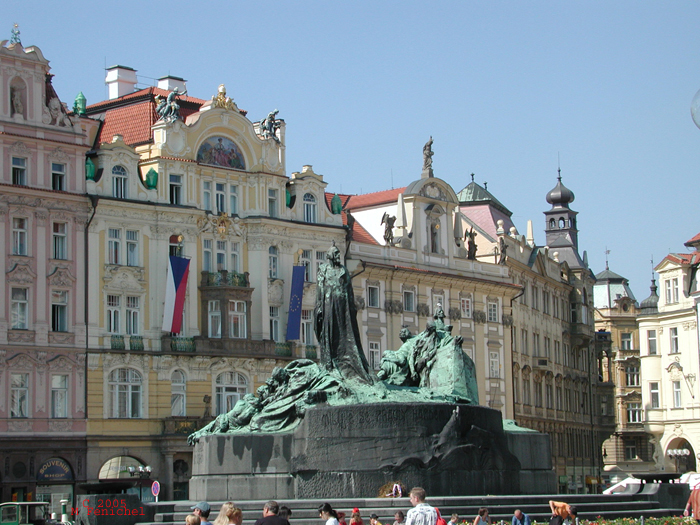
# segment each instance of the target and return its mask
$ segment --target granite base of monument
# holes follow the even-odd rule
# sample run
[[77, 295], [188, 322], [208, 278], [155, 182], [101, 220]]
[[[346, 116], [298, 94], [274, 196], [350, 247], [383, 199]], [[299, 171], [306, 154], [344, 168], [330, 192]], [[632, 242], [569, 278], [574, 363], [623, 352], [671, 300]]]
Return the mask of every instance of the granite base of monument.
[[192, 477], [190, 481], [190, 499], [226, 500], [234, 493], [238, 499], [358, 497], [376, 497], [379, 488], [389, 481], [400, 480], [406, 487], [422, 486], [433, 496], [484, 494], [516, 494], [520, 492], [520, 461], [509, 451], [500, 411], [480, 406], [443, 403], [377, 403], [345, 406], [318, 406], [308, 410], [300, 425], [291, 433], [238, 433], [203, 436], [195, 446]]

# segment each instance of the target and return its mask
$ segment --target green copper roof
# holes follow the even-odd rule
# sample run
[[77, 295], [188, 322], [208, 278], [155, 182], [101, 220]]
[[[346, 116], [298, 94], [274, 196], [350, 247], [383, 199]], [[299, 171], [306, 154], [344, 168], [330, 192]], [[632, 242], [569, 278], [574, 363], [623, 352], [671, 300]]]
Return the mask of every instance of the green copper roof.
[[490, 204], [510, 217], [512, 213], [486, 189], [473, 181], [457, 194], [458, 199], [461, 204]]

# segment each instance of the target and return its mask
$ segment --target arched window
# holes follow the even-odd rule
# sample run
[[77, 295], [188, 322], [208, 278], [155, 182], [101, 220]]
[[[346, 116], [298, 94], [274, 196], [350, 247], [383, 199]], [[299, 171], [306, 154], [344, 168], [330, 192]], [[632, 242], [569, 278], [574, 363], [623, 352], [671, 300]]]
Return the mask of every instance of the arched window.
[[109, 387], [111, 402], [110, 418], [142, 418], [142, 377], [140, 373], [133, 369], [123, 368], [112, 371], [109, 376]]
[[112, 168], [112, 179], [113, 197], [122, 199], [126, 199], [128, 197], [127, 192], [127, 172], [125, 168], [121, 165], [117, 165]]
[[556, 224], [555, 220], [552, 218], [550, 218], [549, 223], [549, 227], [550, 229], [554, 229], [556, 225]]
[[269, 278], [274, 279], [278, 278], [278, 248], [274, 246], [271, 246], [268, 251], [269, 255]]
[[317, 208], [316, 197], [310, 193], [306, 193], [303, 198], [304, 206], [304, 222], [311, 223], [317, 223]]
[[186, 378], [184, 373], [180, 370], [174, 370], [171, 375], [171, 416], [186, 416]]
[[565, 220], [564, 218], [560, 218], [558, 224], [560, 229], [564, 229], [566, 224]]
[[248, 392], [248, 381], [245, 376], [237, 372], [225, 372], [218, 375], [216, 379], [216, 415], [226, 413], [233, 409], [238, 400]]

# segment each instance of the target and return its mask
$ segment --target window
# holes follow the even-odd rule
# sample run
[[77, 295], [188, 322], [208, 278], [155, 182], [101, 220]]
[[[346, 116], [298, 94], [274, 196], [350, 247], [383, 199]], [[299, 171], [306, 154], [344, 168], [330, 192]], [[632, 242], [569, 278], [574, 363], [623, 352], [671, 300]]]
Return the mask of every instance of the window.
[[51, 329], [55, 332], [68, 332], [68, 327], [67, 311], [68, 305], [68, 291], [52, 291], [51, 304]]
[[305, 282], [310, 282], [313, 280], [312, 269], [312, 263], [311, 259], [312, 255], [312, 250], [303, 250], [300, 259], [300, 264], [305, 266], [305, 270], [304, 279]]
[[558, 386], [555, 388], [555, 392], [556, 410], [561, 411], [562, 409], [562, 387]]
[[523, 282], [523, 293], [520, 299], [521, 304], [527, 305], [528, 303], [528, 294], [530, 286], [531, 285], [527, 282]]
[[604, 416], [608, 415], [608, 398], [606, 395], [602, 395], [600, 401], [600, 413], [603, 417]]
[[58, 163], [51, 163], [52, 179], [52, 189], [58, 191], [65, 191], [66, 188], [65, 183], [65, 179], [66, 165]]
[[280, 330], [279, 311], [279, 307], [274, 306], [270, 306], [270, 338], [274, 341], [279, 342], [280, 338]]
[[183, 257], [183, 244], [184, 236], [180, 234], [181, 235], [172, 235], [169, 237], [168, 252], [170, 256]]
[[543, 290], [542, 293], [542, 301], [543, 313], [548, 315], [549, 313], [550, 315], [550, 293]]
[[533, 284], [532, 289], [532, 308], [536, 310], [539, 310], [539, 288]]
[[66, 418], [68, 415], [68, 375], [52, 375], [51, 382], [51, 418]]
[[112, 405], [111, 410], [111, 418], [141, 418], [142, 392], [142, 377], [140, 373], [133, 369], [125, 368], [112, 371], [109, 376], [109, 388]]
[[67, 227], [66, 223], [54, 222], [53, 225], [53, 259], [66, 260], [67, 258]]
[[221, 321], [220, 300], [209, 300], [208, 303], [208, 338], [221, 338]]
[[209, 239], [203, 239], [203, 271], [209, 272], [213, 271], [212, 265], [213, 247], [213, 240]]
[[182, 205], [182, 175], [177, 175], [171, 174], [169, 177], [169, 193], [170, 203], [176, 205]]
[[624, 445], [625, 449], [625, 460], [633, 460], [638, 459], [636, 441], [626, 440]]
[[670, 339], [670, 353], [677, 353], [681, 350], [679, 350], [678, 327], [672, 327], [669, 329]]
[[626, 412], [627, 410], [627, 423], [639, 423], [642, 421], [641, 412], [641, 403], [627, 403]]
[[112, 172], [112, 196], [116, 198], [124, 199], [128, 198], [127, 189], [127, 174], [126, 169], [118, 165], [113, 167]]
[[26, 169], [27, 159], [23, 158], [16, 157], [12, 157], [12, 184], [17, 185], [27, 185], [27, 176]]
[[325, 263], [326, 257], [326, 252], [322, 251], [316, 251], [316, 275], [318, 275], [318, 271], [321, 265]]
[[680, 381], [672, 381], [673, 397], [673, 408], [682, 408], [681, 400], [682, 402], [681, 395], [681, 385]]
[[268, 251], [269, 253], [269, 278], [274, 279], [278, 278], [278, 250], [276, 246], [271, 246]]
[[552, 303], [553, 307], [553, 317], [558, 319], [559, 317], [559, 299], [555, 296], [554, 295]]
[[223, 183], [215, 183], [216, 214], [226, 214], [226, 185]]
[[379, 308], [379, 286], [368, 286], [367, 291], [368, 303], [368, 307]]
[[246, 305], [245, 301], [235, 301], [231, 300], [229, 303], [229, 337], [243, 339], [247, 337], [246, 322]]
[[211, 199], [212, 185], [211, 181], [203, 181], [202, 203], [203, 209], [207, 211], [212, 211], [212, 204], [211, 206], [212, 201]]
[[564, 394], [565, 410], [568, 412], [572, 411], [571, 392], [569, 388], [568, 387], [564, 389]]
[[490, 352], [489, 357], [489, 370], [491, 378], [500, 378], [500, 361], [498, 352]]
[[248, 381], [242, 374], [235, 372], [225, 372], [218, 375], [216, 379], [216, 415], [224, 414], [232, 410], [238, 400], [242, 398], [247, 392]]
[[24, 418], [28, 417], [28, 399], [29, 375], [25, 373], [11, 373], [11, 397], [10, 418]]
[[231, 262], [230, 271], [235, 272], [240, 272], [239, 266], [240, 242], [231, 242], [231, 253], [230, 251]]
[[12, 288], [11, 293], [11, 329], [16, 330], [24, 330], [28, 329], [28, 290], [25, 288]]
[[238, 186], [233, 184], [229, 186], [230, 213], [231, 214], [238, 214]]
[[535, 406], [537, 407], [541, 407], [543, 406], [542, 397], [542, 384], [536, 381], [534, 385], [535, 389]]
[[121, 329], [121, 308], [120, 310], [121, 297], [117, 295], [107, 295], [107, 333], [119, 334]]
[[632, 334], [630, 333], [621, 333], [621, 349], [624, 350], [631, 350], [632, 348]]
[[118, 265], [121, 264], [121, 229], [109, 228], [108, 231], [108, 259], [110, 264]]
[[415, 295], [413, 291], [403, 291], [403, 310], [406, 312], [415, 312]]
[[216, 242], [216, 268], [217, 272], [219, 272], [227, 269], [226, 263], [227, 259], [227, 242], [218, 240]]
[[314, 332], [312, 310], [302, 310], [301, 321], [301, 340], [302, 344], [309, 345], [314, 345]]
[[139, 232], [132, 230], [126, 230], [126, 248], [127, 266], [139, 266]]
[[463, 318], [472, 318], [472, 303], [471, 298], [460, 298], [461, 316]]
[[[268, 189], [268, 201], [269, 217], [278, 217], [278, 189]], [[310, 220], [306, 222], [311, 222]]]
[[563, 343], [563, 356], [564, 366], [569, 366], [570, 362], [570, 355], [569, 346], [567, 343]]
[[626, 369], [626, 386], [639, 386], [639, 366], [628, 366]]
[[657, 343], [656, 330], [647, 330], [648, 353], [650, 355], [657, 355]]
[[519, 404], [520, 404], [521, 400], [520, 391], [520, 382], [519, 378], [517, 376], [513, 377], [513, 391], [514, 403]]
[[561, 343], [558, 341], [554, 341], [554, 359], [557, 364], [561, 363]]
[[522, 382], [523, 384], [523, 404], [528, 405], [532, 404], [531, 403], [530, 383], [530, 379], [528, 378], [524, 378]]
[[176, 370], [172, 372], [171, 379], [171, 415], [174, 417], [184, 417], [186, 414], [186, 378], [184, 373], [180, 370]]
[[544, 355], [549, 359], [551, 359], [551, 339], [548, 337], [544, 337]]
[[533, 334], [533, 342], [532, 355], [535, 356], [539, 356], [541, 355], [540, 350], [540, 335], [538, 334]]
[[659, 383], [657, 382], [649, 382], [650, 390], [650, 408], [655, 409], [660, 408], [660, 404]]
[[496, 302], [489, 302], [487, 307], [488, 309], [488, 322], [493, 322], [498, 323], [499, 321], [498, 308], [498, 303]]
[[665, 281], [665, 298], [667, 304], [676, 303], [679, 301], [679, 287], [678, 278], [673, 278]]
[[554, 405], [553, 404], [553, 385], [549, 384], [545, 384], [545, 396], [546, 408], [549, 409], [553, 409]]
[[528, 331], [523, 329], [521, 331], [521, 352], [524, 356], [529, 354], [528, 345], [529, 340], [528, 335]]
[[376, 342], [369, 342], [369, 364], [371, 369], [376, 370], [380, 370], [381, 354], [380, 343]]
[[129, 335], [139, 335], [139, 316], [140, 312], [139, 305], [139, 297], [135, 296], [126, 296], [126, 333]]
[[307, 192], [303, 197], [304, 209], [304, 222], [311, 223], [317, 223], [317, 207], [316, 200], [315, 196]]
[[433, 253], [440, 253], [441, 248], [440, 245], [440, 233], [439, 235], [440, 224], [439, 220], [430, 221], [429, 227], [430, 241], [430, 251]]
[[16, 217], [12, 219], [12, 228], [13, 226], [12, 234], [13, 238], [12, 251], [12, 255], [27, 255], [27, 219]]

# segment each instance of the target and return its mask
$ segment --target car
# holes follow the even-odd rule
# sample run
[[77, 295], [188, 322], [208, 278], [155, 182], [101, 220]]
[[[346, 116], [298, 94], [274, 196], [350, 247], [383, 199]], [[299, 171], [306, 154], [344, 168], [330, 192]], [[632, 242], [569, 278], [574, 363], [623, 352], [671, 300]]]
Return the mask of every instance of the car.
[[56, 523], [55, 521], [48, 519], [49, 506], [49, 502], [9, 502], [5, 503], [0, 503], [0, 525], [47, 525], [51, 523]]

